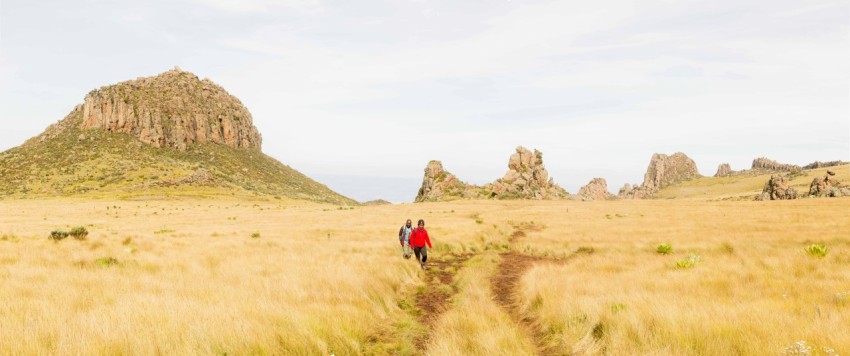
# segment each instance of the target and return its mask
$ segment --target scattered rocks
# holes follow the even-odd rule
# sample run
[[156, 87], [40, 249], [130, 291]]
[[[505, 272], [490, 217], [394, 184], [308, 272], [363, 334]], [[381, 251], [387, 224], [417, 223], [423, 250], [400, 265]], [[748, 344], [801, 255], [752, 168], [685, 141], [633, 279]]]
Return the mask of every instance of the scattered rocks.
[[614, 195], [607, 191], [607, 181], [603, 178], [593, 178], [588, 184], [580, 188], [578, 195], [582, 197], [582, 199], [587, 200], [605, 200], [610, 199], [615, 197]]
[[144, 142], [158, 147], [169, 147], [184, 151], [189, 144], [219, 143], [233, 147], [260, 150], [261, 137], [256, 127], [252, 125], [252, 116], [239, 100], [208, 79], [201, 80], [193, 74], [176, 68], [156, 76], [141, 78], [103, 87], [88, 94], [82, 107], [83, 120], [81, 129], [101, 128], [113, 132], [126, 132]]
[[809, 189], [809, 195], [815, 197], [833, 197], [850, 196], [850, 186], [843, 186], [835, 177], [834, 179], [835, 172], [828, 170], [826, 175], [814, 178]]
[[751, 170], [758, 170], [776, 172], [798, 172], [802, 170], [801, 166], [796, 165], [777, 163], [779, 162], [763, 157], [759, 157], [753, 160]]
[[731, 176], [734, 172], [729, 164], [730, 163], [723, 163], [718, 166], [716, 173], [713, 177], [726, 177]]
[[797, 192], [794, 188], [789, 186], [789, 179], [783, 175], [778, 174], [774, 174], [765, 185], [761, 194], [755, 198], [758, 200], [785, 200], [796, 199], [798, 196]]

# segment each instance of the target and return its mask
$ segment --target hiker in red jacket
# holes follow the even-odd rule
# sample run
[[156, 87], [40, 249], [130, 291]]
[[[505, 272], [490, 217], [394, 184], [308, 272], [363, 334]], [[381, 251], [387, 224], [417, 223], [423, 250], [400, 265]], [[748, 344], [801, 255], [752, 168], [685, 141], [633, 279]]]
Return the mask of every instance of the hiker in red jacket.
[[[427, 252], [425, 245], [427, 244], [428, 248], [431, 248], [431, 243], [427, 231], [424, 226], [425, 224], [423, 218], [418, 221], [418, 226], [410, 233], [410, 244], [413, 248], [414, 253], [417, 259], [420, 263], [420, 267], [424, 269], [426, 268]], [[421, 259], [419, 258], [421, 253]]]

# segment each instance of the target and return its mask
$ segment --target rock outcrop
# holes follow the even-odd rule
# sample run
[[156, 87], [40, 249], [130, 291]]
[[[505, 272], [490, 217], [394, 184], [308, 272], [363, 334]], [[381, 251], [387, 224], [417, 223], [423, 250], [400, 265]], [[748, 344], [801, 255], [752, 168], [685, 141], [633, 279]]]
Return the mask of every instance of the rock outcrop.
[[425, 168], [423, 182], [414, 201], [417, 202], [448, 200], [478, 196], [473, 192], [475, 187], [461, 181], [454, 175], [443, 169], [442, 162], [435, 160], [431, 160]]
[[802, 170], [801, 166], [796, 165], [777, 163], [779, 162], [763, 157], [759, 157], [753, 160], [751, 170], [758, 170], [776, 172], [798, 172]]
[[605, 200], [610, 199], [616, 197], [607, 190], [607, 181], [603, 178], [593, 178], [588, 184], [580, 188], [578, 194], [582, 199], [587, 200]]
[[620, 189], [619, 196], [623, 198], [634, 199], [646, 198], [654, 196], [659, 190], [670, 185], [692, 178], [700, 177], [695, 162], [683, 153], [678, 152], [670, 156], [656, 153], [652, 157], [644, 177], [643, 183], [639, 186], [632, 186], [628, 184]]
[[797, 199], [797, 193], [795, 189], [789, 186], [789, 180], [786, 176], [775, 173], [765, 185], [761, 194], [755, 198], [758, 200], [782, 200]]
[[520, 146], [509, 159], [507, 172], [503, 177], [482, 187], [462, 182], [454, 175], [444, 170], [441, 161], [430, 161], [425, 168], [423, 182], [416, 197], [414, 202], [441, 201], [459, 199], [531, 199], [535, 200], [550, 199], [559, 199], [567, 197], [568, 193], [554, 182], [544, 167], [541, 152], [536, 150], [533, 152]]
[[723, 163], [718, 166], [716, 173], [713, 177], [726, 177], [731, 176], [734, 172], [729, 164], [730, 163]]
[[816, 161], [807, 165], [803, 166], [803, 169], [814, 169], [821, 168], [830, 167], [847, 164], [849, 163], [839, 160], [837, 161], [832, 161], [824, 162]]
[[508, 170], [503, 177], [491, 184], [485, 185], [484, 190], [489, 192], [489, 196], [499, 199], [559, 199], [567, 196], [567, 192], [554, 182], [543, 165], [542, 152], [537, 150], [533, 152], [519, 145], [514, 153], [509, 157]]
[[828, 170], [826, 175], [817, 177], [810, 183], [809, 194], [810, 196], [819, 197], [833, 197], [850, 196], [850, 186], [843, 186], [835, 177], [834, 179], [835, 172]]
[[169, 147], [184, 151], [189, 144], [217, 143], [237, 148], [261, 150], [261, 138], [257, 128], [252, 125], [252, 116], [239, 100], [208, 79], [201, 80], [193, 74], [176, 68], [155, 76], [141, 78], [103, 87], [88, 94], [82, 107], [82, 129], [100, 128], [113, 132], [125, 132], [148, 144], [158, 147]]

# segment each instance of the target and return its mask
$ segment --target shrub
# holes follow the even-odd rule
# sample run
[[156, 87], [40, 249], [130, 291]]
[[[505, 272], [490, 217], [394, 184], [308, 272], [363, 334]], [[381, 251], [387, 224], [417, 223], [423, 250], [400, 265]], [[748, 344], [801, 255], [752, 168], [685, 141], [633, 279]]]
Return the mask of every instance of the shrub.
[[828, 248], [824, 245], [820, 244], [813, 244], [804, 249], [806, 252], [811, 255], [820, 258], [822, 258], [826, 256], [828, 252]]
[[254, 232], [251, 234], [251, 238], [260, 238], [260, 236], [261, 236], [259, 232]]
[[56, 241], [60, 241], [68, 237], [69, 233], [65, 231], [59, 230], [55, 230], [50, 233], [50, 239]]
[[666, 243], [662, 243], [657, 246], [656, 251], [657, 253], [666, 255], [672, 252], [672, 247], [671, 245]]
[[85, 240], [88, 234], [88, 232], [86, 228], [81, 226], [77, 226], [70, 230], [69, 235], [78, 240]]
[[676, 262], [676, 268], [681, 269], [686, 269], [694, 267], [697, 264], [701, 262], [701, 257], [697, 255], [693, 254], [692, 254], [687, 257], [687, 258], [680, 260]]
[[95, 264], [99, 266], [103, 266], [106, 267], [118, 264], [118, 260], [112, 257], [103, 257], [95, 260]]

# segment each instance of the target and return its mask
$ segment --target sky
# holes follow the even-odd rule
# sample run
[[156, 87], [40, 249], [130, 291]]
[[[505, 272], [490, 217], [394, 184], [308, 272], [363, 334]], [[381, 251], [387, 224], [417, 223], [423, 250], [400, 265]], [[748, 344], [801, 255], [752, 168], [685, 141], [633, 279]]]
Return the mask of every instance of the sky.
[[749, 168], [753, 158], [763, 156], [782, 162], [802, 165], [818, 160], [850, 160], [850, 2], [845, 0], [587, 1], [467, 1], [445, 0], [378, 1], [276, 0], [17, 1], [0, 0], [0, 151], [19, 145], [66, 115], [90, 90], [125, 80], [154, 75], [176, 66], [218, 83], [246, 105], [263, 137], [263, 152], [342, 193], [361, 201], [382, 198], [396, 203], [413, 201], [429, 160], [441, 160], [444, 168], [464, 181], [481, 185], [504, 176], [508, 159], [518, 145], [542, 151], [545, 166], [556, 182], [573, 194], [595, 177], [604, 177], [613, 193], [626, 183], [641, 183], [652, 153], [684, 152], [695, 161], [701, 174], [711, 176], [722, 162], [737, 170]]

